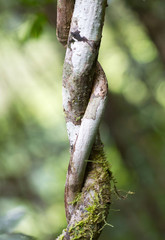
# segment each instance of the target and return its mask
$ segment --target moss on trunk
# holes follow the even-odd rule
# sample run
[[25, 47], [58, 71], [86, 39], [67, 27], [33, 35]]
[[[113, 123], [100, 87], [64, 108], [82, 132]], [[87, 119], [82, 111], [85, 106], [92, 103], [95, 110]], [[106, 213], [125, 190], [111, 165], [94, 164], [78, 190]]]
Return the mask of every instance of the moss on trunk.
[[67, 228], [66, 228], [58, 239], [58, 240], [62, 239], [64, 240], [73, 239], [71, 240], [81, 239], [92, 240], [97, 239], [101, 232], [101, 231], [106, 223], [106, 219], [109, 211], [111, 191], [110, 182], [112, 178], [112, 174], [109, 168], [109, 165], [105, 157], [102, 145], [93, 147], [87, 166], [87, 170], [85, 180], [85, 184], [83, 188], [81, 193], [79, 193], [75, 199], [71, 204], [75, 204], [75, 210], [71, 218]]

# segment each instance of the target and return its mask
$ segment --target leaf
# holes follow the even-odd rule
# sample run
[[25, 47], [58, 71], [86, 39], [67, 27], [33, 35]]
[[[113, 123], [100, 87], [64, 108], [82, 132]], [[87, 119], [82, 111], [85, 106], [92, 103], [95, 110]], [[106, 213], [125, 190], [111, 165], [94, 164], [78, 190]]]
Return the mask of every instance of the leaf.
[[40, 14], [37, 14], [32, 24], [31, 28], [29, 32], [29, 36], [32, 38], [37, 38], [42, 34], [43, 30], [44, 27], [46, 22], [47, 22], [46, 18], [44, 14], [38, 13]]
[[23, 42], [21, 43], [23, 43], [30, 39], [35, 39], [39, 38], [42, 34], [45, 26], [47, 22], [47, 20], [46, 15], [45, 15], [42, 13], [36, 13], [36, 15], [29, 21], [29, 25], [26, 32], [21, 41]]
[[14, 233], [12, 234], [1, 234], [0, 236], [0, 240], [35, 240], [35, 238], [33, 238], [33, 237], [18, 233]]
[[19, 207], [14, 209], [13, 209], [8, 212], [5, 216], [1, 216], [0, 219], [0, 234], [11, 232], [12, 229], [18, 224], [25, 214], [25, 210], [21, 207]]

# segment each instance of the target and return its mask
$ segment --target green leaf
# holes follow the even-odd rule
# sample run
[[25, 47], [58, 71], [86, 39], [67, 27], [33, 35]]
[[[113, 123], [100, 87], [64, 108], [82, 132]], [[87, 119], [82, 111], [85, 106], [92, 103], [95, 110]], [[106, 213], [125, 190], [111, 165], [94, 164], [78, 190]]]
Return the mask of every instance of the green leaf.
[[44, 27], [47, 21], [46, 16], [44, 14], [38, 13], [40, 14], [37, 14], [33, 22], [30, 30], [29, 35], [32, 38], [37, 38], [42, 34], [43, 30]]
[[26, 32], [25, 33], [25, 34], [21, 40], [22, 44], [23, 43], [30, 39], [35, 39], [39, 38], [42, 34], [45, 26], [48, 21], [45, 14], [38, 12], [40, 13], [37, 13], [30, 19], [28, 25], [29, 23], [29, 25]]
[[12, 229], [18, 224], [25, 214], [25, 210], [23, 208], [19, 207], [9, 211], [5, 216], [1, 216], [0, 219], [0, 234], [11, 232]]

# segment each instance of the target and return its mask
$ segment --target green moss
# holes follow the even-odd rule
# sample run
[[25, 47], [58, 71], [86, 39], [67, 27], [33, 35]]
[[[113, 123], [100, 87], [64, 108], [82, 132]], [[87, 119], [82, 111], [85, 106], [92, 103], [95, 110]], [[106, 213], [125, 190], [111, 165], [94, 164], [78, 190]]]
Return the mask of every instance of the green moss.
[[[80, 215], [79, 219], [81, 219], [73, 225], [69, 225], [65, 231], [64, 235], [68, 236], [69, 234], [71, 240], [78, 240], [76, 239], [82, 240], [86, 239], [91, 240], [97, 239], [97, 238], [106, 224], [112, 226], [106, 222], [106, 220], [109, 210], [111, 189], [110, 188], [110, 182], [112, 179], [112, 175], [109, 169], [109, 165], [105, 157], [102, 146], [101, 148], [93, 149], [92, 153], [88, 162], [87, 171], [88, 171], [87, 178], [90, 179], [86, 183], [82, 190], [82, 192], [78, 194], [72, 203], [69, 204], [75, 204], [75, 209], [77, 209]], [[86, 197], [88, 193], [88, 199]], [[68, 237], [64, 237], [65, 240]]]
[[56, 239], [59, 240], [64, 240], [64, 235], [62, 234]]
[[75, 198], [72, 202], [70, 202], [68, 203], [73, 205], [79, 202], [81, 198], [81, 194], [83, 194], [81, 192], [77, 194]]
[[[91, 159], [89, 164], [90, 164], [95, 167], [90, 172], [90, 179], [94, 179], [94, 183], [89, 186], [84, 187], [83, 192], [75, 199], [75, 203], [79, 198], [80, 204], [84, 201], [84, 197], [83, 194], [85, 194], [87, 190], [87, 192], [92, 191], [93, 194], [91, 195], [90, 202], [87, 206], [82, 213], [81, 220], [74, 225], [69, 227], [68, 231], [70, 235], [72, 240], [81, 239], [90, 239], [90, 240], [94, 239], [94, 236], [99, 234], [105, 225], [107, 225], [106, 220], [107, 215], [108, 211], [108, 204], [110, 201], [110, 183], [109, 183], [111, 179], [110, 174], [109, 167], [102, 150], [99, 155], [98, 151], [94, 151], [97, 152], [98, 153], [93, 156], [92, 157], [92, 161]], [[98, 185], [99, 187], [99, 192], [98, 189]]]
[[81, 118], [81, 116], [77, 117], [76, 118], [76, 122], [80, 120]]

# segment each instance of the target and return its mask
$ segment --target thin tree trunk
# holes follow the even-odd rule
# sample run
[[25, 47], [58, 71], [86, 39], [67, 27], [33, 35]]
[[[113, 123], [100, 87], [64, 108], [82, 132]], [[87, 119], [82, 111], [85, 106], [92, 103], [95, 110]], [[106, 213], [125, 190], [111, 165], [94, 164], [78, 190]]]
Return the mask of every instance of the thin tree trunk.
[[[67, 176], [65, 190], [65, 208], [68, 225], [58, 239], [97, 239], [103, 227], [106, 223], [106, 218], [108, 213], [110, 201], [110, 181], [112, 177], [109, 167], [104, 155], [103, 146], [100, 139], [98, 127], [104, 110], [107, 93], [107, 82], [106, 77], [100, 65], [97, 61], [98, 52], [101, 39], [101, 35], [104, 19], [105, 9], [107, 5], [107, 0], [75, 0], [73, 16], [72, 15], [73, 5], [74, 1], [58, 0], [57, 27], [57, 34], [58, 38], [63, 45], [67, 47], [64, 65], [63, 76], [63, 103], [70, 146], [71, 156]], [[68, 41], [66, 40], [69, 32]]]

